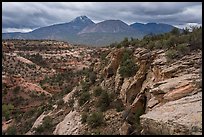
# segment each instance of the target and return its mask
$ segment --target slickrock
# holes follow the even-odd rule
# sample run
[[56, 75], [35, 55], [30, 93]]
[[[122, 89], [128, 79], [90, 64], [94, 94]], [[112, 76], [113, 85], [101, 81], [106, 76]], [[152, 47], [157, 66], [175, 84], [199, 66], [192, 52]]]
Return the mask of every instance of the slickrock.
[[82, 126], [81, 121], [81, 115], [76, 111], [71, 111], [64, 119], [64, 120], [57, 125], [53, 133], [55, 135], [75, 135], [79, 134], [79, 131]]
[[185, 97], [178, 100], [172, 101], [167, 103], [162, 106], [158, 107], [153, 110], [148, 112], [148, 113], [141, 116], [141, 125], [145, 131], [143, 132], [146, 134], [158, 134], [156, 135], [163, 134], [167, 134], [174, 135], [178, 134], [182, 135], [191, 134], [202, 134], [202, 94], [203, 93], [199, 92], [197, 94], [190, 96]]

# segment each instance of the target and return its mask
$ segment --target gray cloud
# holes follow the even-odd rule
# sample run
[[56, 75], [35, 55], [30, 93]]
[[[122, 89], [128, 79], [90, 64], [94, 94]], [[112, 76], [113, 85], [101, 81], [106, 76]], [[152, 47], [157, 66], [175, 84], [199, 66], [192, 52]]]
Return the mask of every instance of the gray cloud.
[[26, 28], [31, 29], [35, 28], [59, 23], [68, 22], [72, 20], [77, 16], [86, 15], [96, 23], [104, 20], [111, 19], [119, 19], [129, 24], [136, 22], [140, 22], [145, 23], [149, 22], [168, 23], [166, 24], [185, 26], [185, 24], [193, 23], [196, 24], [202, 24], [202, 2], [153, 2], [155, 3], [147, 2], [58, 2], [60, 3], [54, 2], [2, 2], [2, 28], [5, 30], [9, 28], [17, 28], [15, 29]]

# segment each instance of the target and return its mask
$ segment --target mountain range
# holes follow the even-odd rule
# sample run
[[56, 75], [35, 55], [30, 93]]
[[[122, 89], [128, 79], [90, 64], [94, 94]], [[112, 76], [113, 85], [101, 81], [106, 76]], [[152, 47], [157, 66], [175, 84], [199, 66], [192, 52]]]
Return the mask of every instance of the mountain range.
[[24, 33], [19, 32], [7, 33], [2, 33], [2, 39], [45, 39], [60, 40], [76, 44], [81, 44], [93, 46], [104, 46], [114, 42], [118, 42], [122, 40], [126, 37], [141, 38], [146, 35], [151, 33], [152, 34], [158, 34], [165, 33], [170, 31], [175, 27], [173, 26], [168, 24], [158, 23], [149, 23], [145, 24], [139, 23], [134, 23], [130, 25], [129, 25], [124, 22], [120, 20], [107, 20], [97, 23], [95, 23], [90, 19], [86, 16], [79, 16], [70, 22], [66, 23], [50, 25], [51, 26], [41, 27], [30, 32]]

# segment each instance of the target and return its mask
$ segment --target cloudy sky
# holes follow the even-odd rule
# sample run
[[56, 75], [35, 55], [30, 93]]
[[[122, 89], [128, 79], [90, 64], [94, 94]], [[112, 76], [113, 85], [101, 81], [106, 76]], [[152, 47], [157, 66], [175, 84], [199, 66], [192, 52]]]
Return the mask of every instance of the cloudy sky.
[[96, 23], [106, 20], [111, 19], [118, 19], [123, 21], [129, 24], [137, 22], [143, 23], [152, 22], [161, 23], [165, 23], [173, 25], [182, 28], [186, 26], [193, 25], [202, 25], [202, 2], [152, 2], [154, 3], [148, 2], [2, 2], [2, 31], [5, 32], [18, 32], [16, 31], [25, 32], [30, 31], [36, 28], [53, 24], [69, 22], [78, 16], [85, 15], [89, 18]]

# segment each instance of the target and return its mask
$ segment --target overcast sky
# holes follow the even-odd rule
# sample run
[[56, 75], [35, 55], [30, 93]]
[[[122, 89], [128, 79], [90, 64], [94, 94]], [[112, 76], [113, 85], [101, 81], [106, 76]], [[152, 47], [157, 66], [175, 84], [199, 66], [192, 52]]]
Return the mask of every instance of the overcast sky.
[[202, 25], [202, 2], [152, 2], [154, 3], [148, 2], [2, 2], [2, 32], [17, 32], [15, 31], [25, 32], [30, 31], [36, 28], [53, 24], [69, 22], [78, 16], [85, 15], [89, 18], [96, 23], [106, 20], [111, 19], [118, 19], [130, 24], [137, 22], [144, 23], [152, 22], [161, 23], [165, 23], [173, 25], [182, 28], [192, 24], [197, 25], [195, 24]]

